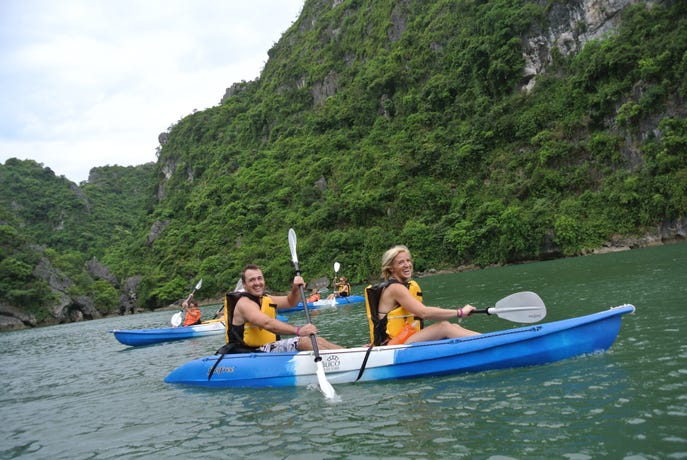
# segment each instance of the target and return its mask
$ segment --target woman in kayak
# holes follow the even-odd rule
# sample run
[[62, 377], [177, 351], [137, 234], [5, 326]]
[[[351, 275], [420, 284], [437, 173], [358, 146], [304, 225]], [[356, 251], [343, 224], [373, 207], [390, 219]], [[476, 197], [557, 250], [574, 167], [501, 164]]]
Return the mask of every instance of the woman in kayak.
[[[365, 293], [372, 343], [376, 345], [399, 343], [409, 343], [475, 335], [480, 333], [462, 327], [449, 321], [455, 319], [459, 321], [472, 313], [476, 308], [469, 304], [456, 310], [423, 305], [422, 293], [416, 281], [412, 280], [413, 268], [412, 259], [409, 249], [402, 245], [397, 245], [386, 251], [382, 258], [382, 277], [384, 281], [378, 285], [366, 288]], [[424, 328], [423, 320], [433, 320], [437, 322]]]
[[[270, 296], [265, 293], [265, 281], [261, 269], [255, 265], [247, 265], [242, 272], [242, 281], [246, 292], [236, 293], [235, 302], [228, 304], [228, 342], [239, 349], [255, 349], [256, 351], [275, 352], [313, 350], [310, 335], [317, 335], [317, 328], [310, 323], [298, 327], [276, 319], [276, 310], [280, 308], [290, 308], [298, 304], [300, 295], [300, 286], [305, 284], [302, 277], [298, 275], [294, 277], [291, 291], [285, 296]], [[343, 348], [318, 336], [316, 340], [319, 349], [338, 349]], [[290, 334], [296, 337], [285, 339], [280, 339], [279, 334]]]

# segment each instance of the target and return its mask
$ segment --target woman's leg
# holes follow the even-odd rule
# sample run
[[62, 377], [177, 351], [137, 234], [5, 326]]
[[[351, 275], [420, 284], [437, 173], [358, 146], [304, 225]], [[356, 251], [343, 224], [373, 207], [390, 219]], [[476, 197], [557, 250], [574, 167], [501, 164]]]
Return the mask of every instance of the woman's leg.
[[433, 324], [412, 335], [405, 343], [410, 343], [451, 338], [455, 338], [475, 335], [479, 335], [479, 333], [465, 328], [457, 324], [451, 323], [447, 321], [441, 321], [441, 322]]

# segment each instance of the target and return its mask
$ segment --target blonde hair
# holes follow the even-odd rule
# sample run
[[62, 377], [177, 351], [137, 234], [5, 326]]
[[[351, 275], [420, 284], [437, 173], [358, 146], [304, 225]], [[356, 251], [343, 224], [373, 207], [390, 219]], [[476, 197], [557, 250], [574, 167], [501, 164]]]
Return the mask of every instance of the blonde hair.
[[412, 256], [408, 248], [404, 245], [396, 245], [386, 251], [382, 257], [382, 262], [381, 275], [384, 280], [388, 280], [391, 275], [392, 269], [392, 265], [395, 258], [399, 253], [403, 252], [407, 252], [412, 261]]

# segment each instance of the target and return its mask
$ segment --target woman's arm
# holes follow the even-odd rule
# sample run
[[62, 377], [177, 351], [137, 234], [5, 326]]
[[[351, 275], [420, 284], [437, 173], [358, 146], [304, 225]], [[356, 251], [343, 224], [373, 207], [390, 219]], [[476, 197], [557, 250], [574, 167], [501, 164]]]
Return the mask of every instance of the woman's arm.
[[[469, 315], [475, 308], [470, 305], [467, 305], [460, 309], [449, 309], [424, 305], [424, 304], [413, 296], [407, 288], [399, 284], [392, 284], [386, 289], [392, 298], [398, 305], [402, 305], [405, 309], [417, 317], [429, 320], [449, 320]], [[461, 309], [462, 315], [457, 311]]]

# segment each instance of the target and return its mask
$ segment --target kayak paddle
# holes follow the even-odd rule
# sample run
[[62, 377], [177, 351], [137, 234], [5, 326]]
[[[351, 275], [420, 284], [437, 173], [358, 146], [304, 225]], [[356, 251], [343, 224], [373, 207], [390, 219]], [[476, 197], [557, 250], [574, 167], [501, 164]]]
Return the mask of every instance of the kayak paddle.
[[[182, 322], [182, 310], [180, 310], [172, 316], [171, 321], [170, 321], [172, 326], [174, 327], [178, 327]], [[187, 297], [186, 302], [188, 302], [198, 289], [199, 290], [202, 286], [202, 278], [201, 278], [196, 285], [194, 289], [191, 294]]]
[[236, 284], [234, 291], [241, 292], [245, 291], [245, 290], [242, 279], [240, 278], [239, 278]]
[[546, 308], [543, 301], [536, 293], [528, 291], [515, 293], [501, 299], [492, 307], [473, 311], [472, 314], [479, 313], [485, 313], [491, 315], [496, 315], [503, 319], [515, 322], [524, 323], [533, 323], [542, 320], [546, 315]]
[[[337, 397], [335, 390], [331, 384], [327, 381], [321, 356], [320, 356], [316, 338], [314, 334], [310, 334], [310, 338], [315, 356], [315, 362], [317, 367], [316, 372], [320, 389], [327, 399], [333, 399]], [[292, 261], [297, 275], [301, 276], [296, 248], [297, 244], [297, 237], [295, 231], [291, 228], [288, 232], [288, 238]], [[311, 323], [311, 320], [303, 285], [299, 285], [301, 300], [303, 304], [306, 317], [308, 323]]]

